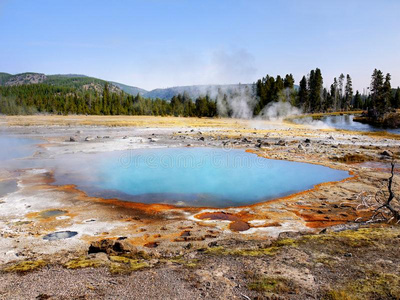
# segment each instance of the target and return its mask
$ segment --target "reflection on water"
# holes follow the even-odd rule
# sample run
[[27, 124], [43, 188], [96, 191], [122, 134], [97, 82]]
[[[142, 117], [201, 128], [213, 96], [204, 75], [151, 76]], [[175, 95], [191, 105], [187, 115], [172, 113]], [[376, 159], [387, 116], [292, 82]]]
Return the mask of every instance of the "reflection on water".
[[42, 238], [45, 240], [51, 241], [65, 239], [73, 237], [77, 235], [78, 233], [79, 232], [71, 231], [61, 231], [57, 232], [54, 232], [46, 235]]
[[332, 169], [318, 165], [266, 159], [240, 150], [229, 150], [206, 148], [170, 148], [168, 149], [152, 149], [128, 151], [120, 151], [70, 157], [67, 166], [58, 169], [55, 174], [56, 178], [56, 184], [74, 184], [92, 196], [100, 196], [106, 198], [117, 198], [130, 201], [148, 203], [166, 203], [185, 206], [206, 206], [221, 207], [246, 205], [308, 189], [319, 183], [344, 179], [349, 176], [347, 172]]
[[[343, 115], [330, 115], [322, 117], [320, 121], [332, 128], [348, 130], [359, 131], [372, 131], [370, 132], [379, 131], [387, 131], [391, 133], [400, 134], [400, 129], [387, 129], [378, 127], [371, 125], [353, 121], [354, 115], [345, 114]], [[302, 124], [307, 124], [306, 120], [296, 119], [295, 118], [294, 122]], [[310, 120], [311, 122], [311, 117]]]

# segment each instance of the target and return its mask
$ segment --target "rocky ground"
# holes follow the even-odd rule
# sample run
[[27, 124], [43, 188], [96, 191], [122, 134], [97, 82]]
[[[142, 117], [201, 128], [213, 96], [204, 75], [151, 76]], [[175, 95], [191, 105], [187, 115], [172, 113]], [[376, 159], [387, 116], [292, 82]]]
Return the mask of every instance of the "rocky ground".
[[[41, 143], [34, 156], [15, 165], [0, 168], [0, 262], [1, 266], [0, 299], [126, 299], [133, 298], [194, 299], [198, 298], [239, 299], [399, 299], [400, 274], [398, 249], [400, 241], [400, 228], [394, 224], [366, 224], [371, 216], [375, 193], [385, 190], [391, 160], [400, 154], [400, 136], [383, 133], [366, 133], [321, 129], [281, 122], [247, 121], [216, 119], [133, 117], [34, 116], [30, 117], [8, 117], [0, 120], [3, 133], [40, 139]], [[196, 147], [235, 148], [247, 150], [263, 157], [319, 164], [351, 172], [352, 177], [341, 182], [321, 184], [313, 189], [275, 200], [245, 207], [217, 209], [209, 208], [183, 208], [164, 205], [147, 205], [90, 197], [73, 186], [54, 186], [52, 166], [40, 163], [68, 154], [160, 147]], [[42, 239], [56, 232], [77, 233], [69, 238], [54, 240]], [[399, 179], [395, 176], [396, 190]]]

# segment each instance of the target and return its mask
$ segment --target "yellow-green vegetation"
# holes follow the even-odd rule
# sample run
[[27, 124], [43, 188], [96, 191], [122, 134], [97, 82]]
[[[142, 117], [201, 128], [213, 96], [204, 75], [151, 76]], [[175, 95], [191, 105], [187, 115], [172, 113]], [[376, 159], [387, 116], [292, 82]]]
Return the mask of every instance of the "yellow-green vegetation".
[[321, 255], [314, 260], [315, 263], [321, 263], [330, 268], [333, 269], [334, 266], [338, 264], [337, 263], [338, 261], [333, 257], [328, 255], [322, 254], [324, 255]]
[[295, 291], [296, 287], [295, 283], [291, 280], [287, 278], [283, 277], [269, 277], [261, 276], [257, 278], [256, 278], [251, 282], [249, 283], [248, 287], [250, 290], [254, 290], [259, 292], [274, 293], [280, 294]]
[[176, 257], [164, 259], [160, 259], [160, 262], [166, 263], [170, 262], [171, 263], [177, 264], [191, 268], [193, 268], [197, 266], [198, 265], [198, 261], [197, 259], [187, 260], [182, 257], [182, 256], [178, 256]]
[[285, 238], [287, 239], [283, 239], [275, 241], [273, 245], [276, 246], [280, 247], [285, 246], [297, 247], [298, 245], [297, 240], [290, 238]]
[[31, 221], [19, 221], [12, 223], [17, 226], [25, 225], [30, 224], [33, 222]]
[[130, 263], [131, 261], [135, 261], [135, 262], [139, 261], [137, 259], [133, 259], [123, 256], [110, 256], [109, 259], [114, 262], [125, 263]]
[[330, 300], [343, 300], [352, 299], [356, 300], [369, 299], [400, 299], [400, 276], [393, 274], [389, 274], [369, 273], [367, 279], [361, 279], [353, 281], [349, 283], [343, 287], [329, 290], [326, 294], [325, 299]]
[[69, 269], [86, 268], [90, 267], [94, 268], [102, 266], [104, 263], [101, 261], [96, 259], [92, 259], [85, 257], [81, 257], [76, 259], [71, 260], [64, 265], [65, 267]]
[[358, 132], [358, 131], [355, 133], [362, 135], [369, 136], [373, 136], [385, 138], [396, 139], [396, 140], [400, 139], [400, 135], [392, 133], [390, 133], [386, 131], [364, 131]]
[[281, 239], [274, 242], [270, 247], [253, 249], [228, 249], [222, 246], [213, 247], [207, 248], [206, 252], [207, 254], [220, 255], [246, 256], [262, 256], [266, 255], [269, 256], [273, 256], [278, 253], [279, 250], [283, 247], [297, 247], [298, 245], [297, 240], [289, 238], [285, 239]]
[[400, 234], [400, 230], [389, 230], [384, 227], [382, 228], [361, 228], [357, 230], [347, 230], [339, 232], [334, 232], [325, 234], [313, 235], [308, 235], [299, 240], [298, 239], [298, 243], [307, 243], [326, 244], [329, 242], [333, 243], [341, 248], [351, 247], [352, 248], [356, 248], [368, 246], [373, 246], [379, 248], [385, 240], [389, 241], [394, 238], [395, 238]]
[[212, 247], [207, 249], [206, 252], [208, 254], [219, 255], [223, 255], [244, 256], [264, 256], [262, 255], [272, 256], [276, 254], [279, 250], [281, 248], [277, 247], [273, 247], [254, 249], [229, 249], [223, 247], [223, 246], [220, 246], [216, 247]]
[[44, 260], [37, 260], [35, 261], [25, 261], [19, 262], [5, 268], [4, 267], [4, 271], [8, 272], [12, 272], [23, 273], [36, 270], [41, 268], [47, 264]]
[[112, 274], [128, 274], [134, 271], [136, 271], [144, 268], [149, 267], [148, 263], [134, 259], [129, 258], [121, 256], [110, 256], [111, 263], [109, 269]]
[[308, 246], [318, 246], [332, 248], [332, 254], [344, 253], [343, 251], [350, 248], [357, 248], [369, 246], [375, 247], [379, 249], [385, 241], [390, 242], [390, 240], [400, 235], [400, 229], [388, 230], [384, 227], [382, 228], [361, 228], [357, 230], [347, 230], [339, 232], [334, 232], [323, 234], [306, 235], [295, 239], [290, 238], [278, 240], [272, 243], [270, 247], [254, 249], [228, 249], [223, 246], [211, 247], [206, 249], [205, 253], [213, 255], [253, 256], [261, 256], [265, 255], [269, 256], [273, 256], [279, 252], [283, 247], [294, 248]]

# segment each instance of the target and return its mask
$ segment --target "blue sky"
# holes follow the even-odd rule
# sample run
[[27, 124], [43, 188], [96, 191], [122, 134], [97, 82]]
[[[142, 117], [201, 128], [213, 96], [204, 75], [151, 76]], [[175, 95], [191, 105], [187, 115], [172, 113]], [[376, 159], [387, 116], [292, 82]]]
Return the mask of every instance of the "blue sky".
[[392, 74], [392, 86], [400, 86], [400, 0], [369, 1], [365, 0], [330, 1], [298, 0], [266, 1], [187, 0], [97, 1], [85, 0], [54, 0], [42, 1], [0, 0], [0, 71], [11, 73], [31, 71], [49, 74], [68, 73], [83, 74], [149, 89], [181, 85], [253, 82], [262, 76], [293, 73], [296, 83], [313, 68], [318, 67], [322, 70], [325, 86], [329, 86], [335, 76], [348, 73], [352, 76], [355, 88], [361, 89], [369, 85], [372, 69], [377, 68]]

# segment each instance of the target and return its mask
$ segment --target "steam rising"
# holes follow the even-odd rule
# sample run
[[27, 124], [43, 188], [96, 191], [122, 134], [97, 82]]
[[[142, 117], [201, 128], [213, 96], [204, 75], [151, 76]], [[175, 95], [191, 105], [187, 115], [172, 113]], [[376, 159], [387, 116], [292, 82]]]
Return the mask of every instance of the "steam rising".
[[278, 102], [273, 102], [264, 107], [260, 114], [256, 117], [260, 119], [271, 120], [282, 120], [287, 117], [295, 115], [299, 115], [302, 113], [300, 109], [291, 105], [289, 102], [280, 101]]
[[[290, 103], [291, 99], [290, 98], [291, 93], [289, 89], [286, 89], [277, 102], [272, 102], [266, 105], [258, 115], [254, 115], [254, 109], [258, 101], [258, 100], [254, 92], [254, 85], [239, 85], [239, 87], [233, 90], [221, 89], [220, 87], [216, 96], [218, 113], [222, 116], [229, 116], [234, 118], [264, 120], [282, 120], [290, 116], [296, 115], [300, 115], [302, 111]], [[213, 98], [213, 93], [209, 95]]]

